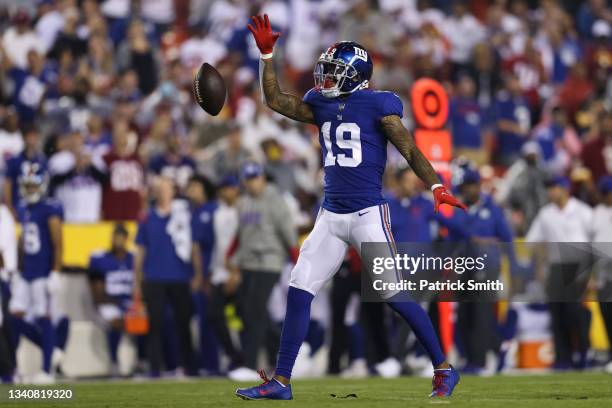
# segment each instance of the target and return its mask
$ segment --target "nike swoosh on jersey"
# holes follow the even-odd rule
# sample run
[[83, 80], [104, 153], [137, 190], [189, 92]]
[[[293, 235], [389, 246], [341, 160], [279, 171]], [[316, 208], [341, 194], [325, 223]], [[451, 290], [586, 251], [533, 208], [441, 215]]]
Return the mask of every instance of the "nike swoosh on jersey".
[[357, 214], [360, 216], [362, 216], [370, 212], [371, 211], [365, 211], [367, 212], [362, 212], [364, 213], [360, 212]]

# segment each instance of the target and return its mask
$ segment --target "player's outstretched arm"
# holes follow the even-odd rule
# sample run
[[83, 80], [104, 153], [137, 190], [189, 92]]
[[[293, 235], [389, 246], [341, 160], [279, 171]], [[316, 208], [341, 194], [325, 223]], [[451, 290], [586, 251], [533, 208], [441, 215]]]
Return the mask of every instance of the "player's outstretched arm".
[[267, 15], [262, 16], [253, 16], [252, 19], [253, 24], [248, 24], [248, 28], [251, 32], [261, 53], [261, 63], [260, 67], [261, 81], [262, 88], [266, 103], [273, 110], [285, 116], [295, 120], [307, 123], [314, 123], [314, 116], [309, 106], [305, 103], [297, 96], [282, 92], [280, 88], [272, 59], [274, 45], [281, 33], [273, 32]]
[[403, 125], [398, 115], [390, 115], [382, 118], [381, 123], [385, 134], [388, 139], [397, 149], [407, 161], [415, 173], [433, 192], [435, 202], [434, 206], [436, 213], [442, 203], [464, 209], [466, 209], [466, 206], [450, 194], [440, 182], [436, 173], [431, 164], [417, 147], [413, 137], [410, 133]]
[[382, 118], [381, 123], [385, 134], [388, 139], [397, 149], [407, 161], [417, 176], [429, 187], [439, 183], [438, 177], [435, 171], [429, 162], [417, 147], [413, 138], [409, 131], [403, 125], [398, 115], [390, 115]]

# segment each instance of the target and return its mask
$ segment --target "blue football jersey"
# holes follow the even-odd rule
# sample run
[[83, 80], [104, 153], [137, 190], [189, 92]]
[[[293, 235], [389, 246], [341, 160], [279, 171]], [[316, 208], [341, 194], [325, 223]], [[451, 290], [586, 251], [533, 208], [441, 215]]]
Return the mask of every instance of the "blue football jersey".
[[51, 199], [45, 199], [33, 204], [23, 205], [18, 206], [18, 215], [22, 228], [23, 261], [22, 274], [23, 278], [30, 281], [42, 277], [47, 277], [53, 268], [54, 254], [49, 227], [49, 219], [53, 217], [63, 218], [63, 210], [60, 203]]
[[89, 270], [92, 278], [103, 280], [105, 285], [105, 293], [111, 298], [117, 301], [122, 308], [127, 308], [132, 298], [132, 293], [134, 281], [133, 260], [133, 254], [128, 252], [124, 258], [118, 258], [114, 253], [110, 252], [101, 252], [93, 254], [90, 258], [89, 265]]
[[320, 132], [319, 139], [322, 149], [324, 169], [324, 197], [323, 208], [336, 213], [350, 213], [385, 202], [382, 193], [382, 177], [385, 169], [387, 154], [387, 139], [382, 130], [380, 122], [383, 117], [391, 115], [403, 116], [403, 108], [401, 100], [394, 93], [367, 89], [355, 91], [347, 97], [331, 98], [324, 97], [319, 90], [311, 89], [304, 97], [304, 101], [311, 107], [315, 120]]
[[[179, 251], [191, 251], [191, 231], [190, 224], [170, 226], [171, 220], [169, 215], [163, 216], [158, 214], [156, 210], [152, 208], [145, 219], [139, 224], [135, 242], [147, 249], [143, 267], [145, 281], [188, 282], [192, 275], [191, 264], [184, 261], [179, 257]], [[188, 244], [188, 248], [178, 248]]]

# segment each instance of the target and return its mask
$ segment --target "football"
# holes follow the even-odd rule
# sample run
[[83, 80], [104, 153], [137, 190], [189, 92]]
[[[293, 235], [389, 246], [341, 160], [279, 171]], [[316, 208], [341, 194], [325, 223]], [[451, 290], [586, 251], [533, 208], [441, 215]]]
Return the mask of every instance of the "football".
[[197, 73], [193, 84], [194, 92], [194, 96], [197, 102], [202, 109], [211, 115], [215, 116], [220, 112], [224, 105], [226, 97], [227, 91], [225, 83], [219, 72], [214, 67], [207, 63], [203, 63]]

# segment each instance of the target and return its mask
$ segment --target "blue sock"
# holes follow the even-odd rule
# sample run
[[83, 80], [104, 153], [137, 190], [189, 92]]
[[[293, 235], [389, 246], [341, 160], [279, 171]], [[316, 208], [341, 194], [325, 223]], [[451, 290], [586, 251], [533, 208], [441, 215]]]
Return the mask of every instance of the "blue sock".
[[443, 353], [437, 336], [429, 316], [423, 308], [418, 303], [411, 301], [391, 301], [387, 302], [391, 308], [401, 315], [411, 328], [419, 341], [426, 350], [429, 355], [433, 365], [437, 366], [445, 361], [445, 357]]
[[117, 363], [118, 359], [117, 356], [118, 352], [118, 348], [120, 343], [122, 332], [118, 330], [112, 329], [107, 332], [107, 338], [111, 360], [113, 363]]
[[362, 358], [365, 358], [365, 336], [363, 328], [360, 323], [355, 323], [348, 327], [349, 339], [349, 360], [351, 361]]
[[69, 321], [68, 317], [62, 317], [58, 322], [55, 329], [56, 331], [56, 345], [59, 349], [64, 350], [67, 342], [69, 327]]
[[292, 287], [289, 287], [287, 299], [286, 315], [283, 325], [276, 369], [275, 374], [289, 379], [299, 350], [306, 336], [309, 326], [311, 302], [315, 296], [306, 291]]
[[53, 351], [56, 343], [55, 336], [55, 331], [50, 319], [45, 317], [41, 317], [36, 319], [36, 326], [39, 328], [41, 336], [41, 345], [43, 356], [43, 370], [48, 373], [52, 372], [51, 371], [51, 363]]

